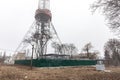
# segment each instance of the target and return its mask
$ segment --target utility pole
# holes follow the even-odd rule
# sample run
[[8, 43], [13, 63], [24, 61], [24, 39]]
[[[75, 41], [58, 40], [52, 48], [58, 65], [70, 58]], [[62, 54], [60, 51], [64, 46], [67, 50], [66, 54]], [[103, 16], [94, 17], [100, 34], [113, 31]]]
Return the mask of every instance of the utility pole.
[[34, 46], [33, 44], [32, 46], [32, 50], [31, 61], [31, 65], [30, 66], [32, 67], [30, 67], [32, 71], [32, 68], [33, 58]]

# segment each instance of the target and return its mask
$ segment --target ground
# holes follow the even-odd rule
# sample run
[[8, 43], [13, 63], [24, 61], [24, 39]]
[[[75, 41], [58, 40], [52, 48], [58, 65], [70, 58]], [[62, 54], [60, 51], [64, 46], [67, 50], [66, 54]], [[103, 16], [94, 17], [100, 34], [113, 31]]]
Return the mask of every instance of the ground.
[[14, 65], [8, 66], [4, 65], [0, 65], [0, 80], [120, 80], [120, 68], [118, 67], [110, 67], [106, 69], [111, 70], [111, 72], [97, 71], [96, 70], [94, 67], [64, 67], [48, 68], [33, 68], [31, 71], [29, 67], [23, 66]]

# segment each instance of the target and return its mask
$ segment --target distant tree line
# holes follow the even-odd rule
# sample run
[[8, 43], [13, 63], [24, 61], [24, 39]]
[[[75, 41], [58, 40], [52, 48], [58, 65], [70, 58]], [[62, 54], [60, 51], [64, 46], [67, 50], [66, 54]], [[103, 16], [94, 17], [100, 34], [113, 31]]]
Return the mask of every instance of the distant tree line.
[[94, 47], [93, 46], [90, 41], [89, 43], [85, 44], [82, 50], [83, 51], [85, 52], [86, 58], [91, 59], [97, 59], [98, 57], [99, 51], [95, 50], [97, 51], [92, 51], [90, 50]]
[[104, 56], [105, 54], [106, 65], [110, 65], [119, 66], [120, 64], [120, 40], [116, 39], [110, 39], [105, 43], [104, 50], [104, 54], [105, 52]]
[[78, 49], [77, 48], [74, 44], [60, 44], [56, 42], [53, 42], [52, 44], [52, 48], [53, 47], [55, 51], [54, 52], [58, 54], [68, 54], [72, 56], [73, 54], [77, 53]]
[[[96, 0], [91, 6], [92, 11], [95, 12], [96, 10], [100, 10], [105, 17], [105, 19], [107, 22], [108, 26], [113, 32], [117, 33], [117, 37], [118, 36], [120, 35], [120, 0]], [[116, 39], [110, 39], [105, 43], [104, 50], [104, 54], [105, 52], [104, 56], [105, 54], [106, 65], [110, 65], [119, 66], [120, 64], [120, 40]]]
[[5, 61], [7, 57], [6, 58], [6, 53], [4, 52], [3, 56], [1, 52], [0, 55], [0, 63], [4, 63], [4, 61]]
[[[78, 55], [82, 53], [78, 53], [78, 49], [77, 48], [74, 44], [70, 43], [71, 44], [64, 43], [66, 44], [60, 44], [56, 42], [53, 42], [52, 45], [53, 49], [54, 47], [54, 52], [58, 54], [64, 54], [72, 56], [71, 57], [75, 54], [77, 53]], [[81, 58], [93, 59], [97, 59], [98, 57], [99, 51], [91, 51], [91, 50], [93, 47], [91, 43], [90, 42], [86, 44], [85, 44], [82, 50], [82, 52], [85, 52], [81, 54], [84, 54], [86, 56], [81, 56]]]

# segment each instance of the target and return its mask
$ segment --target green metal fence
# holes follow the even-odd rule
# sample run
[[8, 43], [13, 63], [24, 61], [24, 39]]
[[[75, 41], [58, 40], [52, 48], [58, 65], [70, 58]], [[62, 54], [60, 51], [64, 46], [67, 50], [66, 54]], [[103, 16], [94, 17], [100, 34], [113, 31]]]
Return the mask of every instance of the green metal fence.
[[[95, 60], [68, 60], [54, 59], [38, 59], [40, 60], [36, 59], [33, 59], [33, 64], [32, 62], [33, 66], [38, 67], [53, 67], [66, 66], [83, 66], [96, 65], [97, 63], [97, 61]], [[29, 66], [31, 62], [31, 60], [15, 60], [15, 64], [25, 65]]]

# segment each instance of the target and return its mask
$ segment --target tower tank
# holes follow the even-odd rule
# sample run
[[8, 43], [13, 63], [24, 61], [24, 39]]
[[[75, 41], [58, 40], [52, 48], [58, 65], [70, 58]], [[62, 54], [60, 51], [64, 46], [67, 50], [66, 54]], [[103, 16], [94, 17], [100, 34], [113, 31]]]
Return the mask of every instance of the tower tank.
[[51, 17], [52, 17], [50, 9], [49, 11], [50, 5], [50, 0], [39, 0], [39, 3], [38, 8], [35, 13], [35, 19], [39, 22], [46, 22], [51, 21]]

